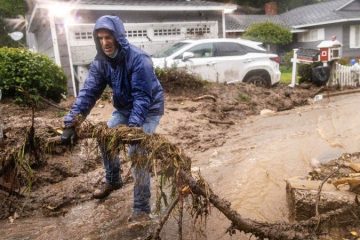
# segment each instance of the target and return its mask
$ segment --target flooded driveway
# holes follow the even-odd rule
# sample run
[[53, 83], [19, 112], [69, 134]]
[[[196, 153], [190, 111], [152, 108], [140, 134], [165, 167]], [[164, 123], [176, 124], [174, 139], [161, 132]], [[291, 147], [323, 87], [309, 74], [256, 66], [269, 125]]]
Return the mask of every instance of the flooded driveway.
[[[233, 207], [245, 218], [250, 218], [268, 221], [287, 221], [288, 212], [286, 203], [285, 184], [285, 179], [295, 176], [304, 175], [318, 164], [336, 158], [343, 153], [350, 153], [360, 151], [360, 114], [358, 110], [360, 103], [360, 94], [354, 94], [335, 97], [330, 99], [325, 99], [312, 105], [268, 116], [254, 116], [230, 126], [226, 134], [226, 141], [222, 146], [211, 148], [203, 152], [195, 152], [191, 157], [193, 161], [193, 167], [195, 171], [200, 169], [201, 173], [210, 184], [216, 194], [230, 201]], [[127, 226], [126, 217], [131, 213], [131, 202], [132, 186], [128, 186], [111, 195], [109, 199], [102, 201], [91, 200], [72, 207], [70, 211], [62, 216], [45, 218], [41, 216], [21, 219], [16, 219], [13, 224], [6, 220], [1, 220], [0, 239], [135, 239], [142, 234], [142, 229], [132, 229]], [[206, 230], [202, 229], [195, 233], [191, 227], [191, 220], [187, 221], [185, 231], [189, 239], [250, 239], [237, 235], [230, 237], [224, 232], [230, 224], [226, 219], [214, 209], [208, 221]], [[176, 231], [173, 226], [167, 226], [161, 239], [176, 239]], [[165, 116], [165, 121], [173, 121], [170, 116]], [[164, 133], [165, 129], [160, 129], [160, 133]]]
[[[355, 95], [346, 95], [324, 100], [313, 105], [300, 108], [276, 114], [272, 116], [257, 116], [249, 118], [244, 122], [234, 126], [226, 142], [222, 147], [199, 154], [192, 159], [199, 159], [193, 164], [200, 168], [202, 174], [216, 193], [230, 201], [233, 207], [244, 217], [267, 221], [287, 221], [288, 213], [286, 200], [285, 179], [292, 177], [305, 175], [320, 163], [339, 157], [343, 153], [360, 152], [360, 114], [358, 110], [360, 103], [360, 94]], [[207, 239], [216, 239], [222, 236], [217, 234], [214, 238], [210, 237]], [[217, 224], [224, 223], [220, 220]]]

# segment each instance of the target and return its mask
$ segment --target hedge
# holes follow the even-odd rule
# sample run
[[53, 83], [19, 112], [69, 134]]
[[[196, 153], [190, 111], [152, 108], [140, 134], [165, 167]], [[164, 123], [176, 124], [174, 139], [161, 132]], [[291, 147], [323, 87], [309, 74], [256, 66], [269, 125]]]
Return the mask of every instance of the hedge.
[[62, 96], [60, 96], [66, 92], [66, 77], [62, 69], [56, 65], [53, 61], [46, 56], [21, 48], [9, 48], [5, 47], [0, 49], [0, 88], [2, 91], [3, 97], [8, 97], [15, 98], [23, 102], [30, 97], [35, 100], [39, 98], [40, 96], [58, 102], [60, 101]]

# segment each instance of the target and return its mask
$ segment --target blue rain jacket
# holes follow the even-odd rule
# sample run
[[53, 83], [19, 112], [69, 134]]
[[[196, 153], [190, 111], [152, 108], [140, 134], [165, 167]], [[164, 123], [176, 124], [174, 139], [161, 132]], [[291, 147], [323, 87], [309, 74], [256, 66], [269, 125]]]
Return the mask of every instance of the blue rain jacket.
[[[76, 116], [80, 114], [85, 118], [91, 110], [107, 85], [111, 87], [113, 91], [113, 106], [120, 112], [129, 117], [128, 125], [138, 126], [142, 126], [146, 117], [149, 116], [163, 115], [164, 111], [164, 103], [163, 90], [155, 74], [150, 56], [141, 50], [129, 43], [126, 38], [125, 31], [122, 21], [117, 16], [104, 16], [99, 18], [96, 22], [93, 34], [97, 50], [97, 55], [91, 64], [88, 76], [73, 105], [69, 113], [65, 116], [64, 121], [66, 127], [73, 126]], [[119, 45], [119, 51], [115, 58], [111, 59], [104, 54], [96, 34], [98, 29], [107, 29], [111, 31]]]

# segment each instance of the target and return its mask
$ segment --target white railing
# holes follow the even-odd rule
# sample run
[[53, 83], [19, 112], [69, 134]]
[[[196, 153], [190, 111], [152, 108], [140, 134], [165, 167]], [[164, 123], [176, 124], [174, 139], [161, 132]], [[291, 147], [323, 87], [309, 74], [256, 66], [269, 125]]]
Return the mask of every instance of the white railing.
[[332, 69], [332, 73], [329, 81], [327, 85], [330, 86], [338, 86], [343, 87], [347, 86], [352, 87], [358, 87], [360, 86], [359, 81], [360, 83], [360, 65], [356, 64], [352, 66], [348, 66], [342, 65], [338, 63], [335, 63], [335, 67]]

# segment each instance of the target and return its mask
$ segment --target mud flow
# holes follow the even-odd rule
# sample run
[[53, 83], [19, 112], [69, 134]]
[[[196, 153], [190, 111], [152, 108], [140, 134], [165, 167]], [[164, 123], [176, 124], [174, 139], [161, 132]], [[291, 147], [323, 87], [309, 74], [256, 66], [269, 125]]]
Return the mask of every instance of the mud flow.
[[[296, 176], [304, 176], [319, 166], [339, 157], [344, 153], [359, 152], [360, 114], [357, 110], [360, 103], [359, 94], [325, 98], [321, 101], [315, 103], [312, 98], [319, 92], [319, 88], [309, 87], [292, 89], [281, 85], [270, 89], [241, 84], [237, 85], [214, 85], [200, 95], [196, 93], [182, 95], [174, 94], [166, 96], [166, 109], [157, 132], [182, 149], [192, 160], [192, 171], [201, 173], [216, 194], [231, 202], [231, 206], [244, 217], [268, 222], [289, 221], [289, 212], [286, 197], [286, 179]], [[126, 220], [131, 213], [132, 201], [132, 180], [129, 173], [130, 163], [123, 163], [121, 175], [127, 181], [124, 187], [112, 193], [107, 199], [100, 201], [92, 199], [92, 192], [104, 182], [104, 175], [101, 159], [95, 140], [82, 140], [71, 150], [61, 146], [54, 149], [52, 154], [42, 159], [35, 159], [27, 165], [8, 166], [5, 172], [4, 167], [7, 163], [3, 157], [10, 150], [19, 145], [26, 136], [26, 132], [31, 123], [31, 111], [13, 104], [9, 101], [2, 101], [0, 107], [5, 139], [1, 145], [0, 206], [0, 239], [142, 239], [154, 223], [143, 226], [130, 226]], [[188, 214], [184, 216], [184, 239], [249, 239], [249, 235], [237, 234], [233, 236], [225, 233], [231, 222], [214, 208], [205, 223], [205, 219], [194, 222]], [[51, 137], [58, 136], [57, 129], [61, 128], [63, 112], [51, 107], [45, 107], [35, 113], [35, 129]], [[110, 102], [99, 100], [87, 120], [95, 123], [105, 121], [109, 118], [113, 109]], [[161, 234], [162, 239], [177, 239], [177, 229], [176, 218], [171, 217]], [[155, 183], [153, 178], [152, 204], [155, 208]], [[62, 103], [67, 108], [72, 100]], [[213, 97], [198, 98], [205, 95]], [[29, 173], [27, 166], [32, 169]]]

